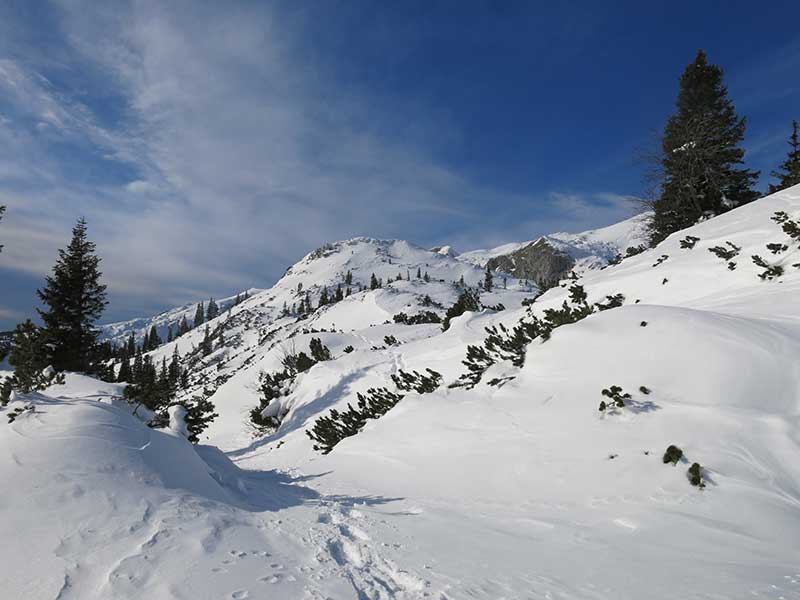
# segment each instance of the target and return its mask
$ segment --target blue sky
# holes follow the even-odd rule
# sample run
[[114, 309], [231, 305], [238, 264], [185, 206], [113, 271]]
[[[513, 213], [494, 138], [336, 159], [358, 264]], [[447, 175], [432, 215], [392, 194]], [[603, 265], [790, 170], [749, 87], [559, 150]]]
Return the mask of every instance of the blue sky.
[[0, 203], [9, 205], [7, 216], [0, 224], [0, 283], [0, 329], [34, 313], [36, 292], [78, 216], [86, 216], [101, 255], [112, 302], [105, 320], [148, 314], [177, 303], [270, 285], [300, 256], [327, 241], [361, 235], [404, 238], [425, 246], [451, 242], [460, 251], [519, 240], [558, 230], [576, 231], [609, 224], [630, 215], [644, 187], [638, 153], [651, 148], [673, 105], [679, 75], [700, 47], [725, 70], [731, 98], [748, 121], [747, 166], [762, 170], [761, 189], [767, 188], [768, 173], [784, 156], [791, 118], [800, 118], [800, 6], [795, 2], [621, 2], [617, 3], [575, 2], [207, 2], [30, 2], [19, 0], [0, 4]]

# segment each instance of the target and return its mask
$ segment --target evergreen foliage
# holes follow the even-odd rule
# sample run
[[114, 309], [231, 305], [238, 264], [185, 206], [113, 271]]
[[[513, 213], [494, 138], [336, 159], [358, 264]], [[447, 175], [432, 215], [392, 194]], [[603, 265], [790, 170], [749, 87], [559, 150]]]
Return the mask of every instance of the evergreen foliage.
[[729, 261], [736, 257], [741, 252], [741, 247], [737, 246], [728, 240], [726, 246], [716, 246], [709, 248], [709, 252], [724, 260]]
[[672, 463], [674, 466], [683, 456], [683, 451], [675, 445], [670, 445], [666, 450], [663, 456], [663, 463], [666, 464]]
[[797, 120], [793, 120], [792, 125], [792, 132], [788, 141], [790, 148], [786, 160], [779, 167], [778, 169], [770, 174], [778, 180], [778, 184], [770, 184], [768, 188], [768, 193], [771, 194], [782, 190], [792, 186], [800, 184], [800, 136], [798, 130], [799, 128]]
[[3, 387], [0, 391], [0, 404], [5, 404], [8, 400], [12, 389], [24, 393], [42, 390], [50, 385], [63, 382], [63, 375], [59, 376], [52, 369], [48, 369], [47, 358], [46, 340], [41, 330], [29, 319], [15, 327], [13, 347], [8, 357], [9, 364], [14, 367], [14, 373], [4, 381]]
[[181, 405], [186, 409], [185, 422], [189, 433], [188, 440], [193, 443], [198, 443], [200, 434], [207, 428], [209, 424], [219, 416], [215, 411], [214, 404], [210, 401], [211, 391], [204, 388], [203, 392], [198, 395], [194, 395], [191, 399], [179, 401], [173, 404]]
[[487, 292], [491, 292], [493, 288], [493, 278], [494, 280], [493, 274], [490, 268], [488, 262], [485, 269], [484, 280], [484, 290]]
[[672, 233], [691, 226], [703, 217], [716, 215], [756, 199], [759, 195], [752, 188], [759, 174], [742, 168], [744, 151], [739, 145], [743, 141], [746, 123], [744, 118], [739, 118], [723, 84], [722, 68], [708, 63], [705, 53], [701, 50], [681, 75], [675, 113], [667, 122], [662, 140], [662, 159], [663, 177], [660, 196], [654, 203], [654, 214], [651, 224], [651, 244], [655, 245]]
[[680, 247], [683, 249], [693, 249], [700, 238], [688, 235], [680, 241]]
[[763, 258], [758, 255], [752, 255], [752, 260], [755, 265], [764, 269], [762, 273], [758, 274], [758, 277], [763, 280], [770, 280], [782, 276], [784, 272], [782, 265], [772, 265], [766, 262]]
[[409, 325], [414, 325], [430, 323], [441, 323], [442, 319], [435, 312], [429, 311], [423, 311], [420, 313], [411, 315], [401, 312], [393, 316], [393, 322]]
[[410, 373], [399, 369], [396, 374], [392, 374], [391, 377], [398, 389], [404, 392], [414, 391], [419, 394], [433, 393], [441, 384], [443, 379], [441, 374], [431, 369], [426, 368], [427, 375], [424, 375], [415, 370]]
[[59, 258], [50, 275], [46, 279], [45, 288], [36, 292], [46, 308], [38, 311], [43, 322], [42, 334], [45, 340], [46, 356], [43, 360], [59, 371], [66, 370], [84, 372], [91, 372], [96, 365], [97, 337], [98, 333], [93, 324], [98, 320], [107, 304], [106, 295], [106, 286], [100, 283], [99, 258], [95, 253], [96, 245], [87, 239], [87, 225], [85, 219], [79, 219], [72, 232], [72, 240], [67, 248], [59, 250]]
[[205, 311], [203, 302], [200, 302], [197, 307], [194, 318], [192, 327], [195, 328], [204, 323], [205, 319]]
[[395, 336], [391, 335], [387, 335], [385, 336], [384, 337], [384, 344], [387, 346], [394, 346], [399, 344], [399, 343]]
[[609, 407], [621, 408], [625, 408], [625, 400], [630, 399], [631, 395], [628, 393], [623, 393], [623, 390], [621, 386], [614, 385], [609, 388], [602, 390], [601, 394], [605, 397], [609, 398], [609, 404], [605, 401], [600, 401], [599, 410], [602, 412], [606, 411]]
[[462, 315], [468, 311], [477, 311], [480, 307], [480, 302], [477, 293], [473, 293], [469, 289], [465, 289], [459, 296], [455, 303], [446, 311], [445, 318], [442, 324], [442, 331], [449, 330], [450, 322], [454, 318]]
[[696, 462], [691, 465], [687, 471], [687, 476], [691, 484], [692, 485], [701, 488], [701, 489], [705, 487], [705, 484], [702, 479], [701, 474], [701, 465]]
[[210, 298], [206, 310], [206, 315], [205, 320], [209, 321], [215, 318], [219, 315], [219, 308], [217, 304], [212, 297]]
[[321, 362], [331, 360], [331, 354], [329, 349], [323, 344], [319, 338], [312, 338], [309, 343], [309, 347], [313, 360], [317, 362]]
[[329, 414], [316, 420], [311, 430], [305, 431], [309, 438], [314, 442], [313, 449], [327, 455], [342, 439], [355, 435], [361, 431], [369, 419], [375, 419], [381, 417], [398, 403], [405, 396], [390, 391], [386, 388], [369, 388], [365, 394], [357, 393], [358, 400], [355, 407], [349, 402], [345, 411], [331, 410]]

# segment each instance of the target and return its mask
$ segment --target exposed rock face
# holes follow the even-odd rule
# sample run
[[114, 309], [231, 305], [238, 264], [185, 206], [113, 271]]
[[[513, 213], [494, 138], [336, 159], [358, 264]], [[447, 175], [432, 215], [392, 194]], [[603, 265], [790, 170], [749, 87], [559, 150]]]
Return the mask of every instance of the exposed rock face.
[[520, 279], [527, 279], [534, 282], [542, 289], [554, 286], [573, 268], [575, 261], [567, 252], [558, 249], [549, 244], [546, 239], [542, 238], [508, 254], [490, 258], [487, 264], [489, 269], [504, 272]]

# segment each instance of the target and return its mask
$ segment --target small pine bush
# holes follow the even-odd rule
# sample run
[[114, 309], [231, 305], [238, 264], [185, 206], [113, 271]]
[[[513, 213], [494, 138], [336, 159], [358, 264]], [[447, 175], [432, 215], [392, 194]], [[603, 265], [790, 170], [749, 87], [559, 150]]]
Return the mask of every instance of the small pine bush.
[[674, 466], [683, 456], [683, 451], [675, 445], [670, 445], [666, 450], [663, 459], [663, 463], [666, 464], [672, 463]]
[[606, 403], [605, 401], [601, 401], [599, 408], [600, 411], [603, 412], [612, 406], [618, 408], [625, 408], [625, 400], [630, 399], [631, 395], [628, 393], [623, 393], [622, 387], [614, 385], [609, 388], [602, 390], [601, 394], [610, 399], [610, 403]]
[[695, 461], [687, 471], [687, 476], [691, 484], [692, 485], [700, 488], [704, 488], [705, 484], [702, 479], [701, 472], [701, 465]]
[[782, 276], [784, 272], [783, 266], [777, 265], [771, 265], [758, 255], [753, 255], [752, 260], [755, 265], [764, 269], [762, 273], [758, 274], [758, 277], [763, 280], [770, 280]]
[[693, 249], [700, 238], [693, 236], [687, 236], [682, 240], [680, 242], [680, 247], [683, 249]]

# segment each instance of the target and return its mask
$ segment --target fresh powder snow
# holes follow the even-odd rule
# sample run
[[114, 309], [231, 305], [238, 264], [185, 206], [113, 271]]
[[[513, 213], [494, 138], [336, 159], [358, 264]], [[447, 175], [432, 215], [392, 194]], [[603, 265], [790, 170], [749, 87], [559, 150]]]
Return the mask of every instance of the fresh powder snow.
[[[498, 274], [492, 291], [480, 293], [484, 309], [454, 317], [447, 332], [437, 322], [406, 326], [393, 316], [431, 311], [442, 318], [466, 285], [474, 287], [486, 277], [482, 266], [493, 251], [456, 255], [448, 247], [429, 251], [400, 240], [351, 239], [322, 247], [300, 260], [271, 288], [255, 292], [208, 324], [223, 331], [225, 342], [204, 357], [192, 352], [202, 343], [203, 330], [194, 330], [150, 353], [157, 363], [178, 351], [191, 369], [186, 397], [206, 388], [219, 415], [194, 446], [187, 441], [184, 416], [173, 411], [168, 427], [152, 430], [122, 397], [124, 386], [69, 373], [64, 382], [32, 394], [17, 394], [1, 412], [11, 422], [0, 424], [3, 596], [8, 598], [409, 599], [505, 598], [602, 599], [800, 598], [800, 248], [772, 218], [778, 210], [800, 220], [800, 185], [675, 233], [656, 247], [609, 266], [609, 259], [642, 239], [643, 216], [586, 234], [548, 236], [587, 260], [587, 267], [540, 296], [534, 285]], [[482, 345], [489, 327], [516, 325], [569, 303], [580, 285], [590, 306], [617, 297], [621, 306], [596, 312], [529, 344], [522, 367], [499, 359], [472, 389], [448, 387], [464, 373], [468, 345]], [[395, 388], [391, 375], [429, 368], [441, 374], [445, 383], [432, 393], [408, 392], [396, 406], [323, 456], [305, 434], [319, 418], [344, 409], [369, 388]], [[255, 431], [248, 414], [259, 402], [259, 374], [279, 370], [286, 354], [308, 350], [312, 337], [329, 347], [332, 357], [299, 374], [272, 412], [283, 416], [276, 431]], [[339, 286], [350, 271], [352, 294], [301, 319], [286, 315], [284, 308]], [[194, 311], [189, 305], [152, 320], [106, 327], [118, 339]], [[614, 385], [630, 396], [602, 411]], [[700, 465], [703, 488], [691, 484], [686, 473], [694, 462]], [[661, 460], [670, 444], [683, 450], [675, 465]], [[783, 271], [769, 278], [752, 255]], [[788, 248], [774, 255], [765, 246], [784, 243]], [[369, 290], [371, 275], [383, 280], [383, 287]], [[712, 249], [737, 249], [727, 260]]]

